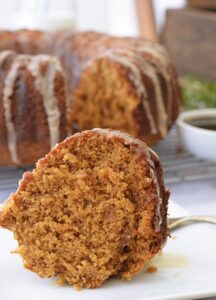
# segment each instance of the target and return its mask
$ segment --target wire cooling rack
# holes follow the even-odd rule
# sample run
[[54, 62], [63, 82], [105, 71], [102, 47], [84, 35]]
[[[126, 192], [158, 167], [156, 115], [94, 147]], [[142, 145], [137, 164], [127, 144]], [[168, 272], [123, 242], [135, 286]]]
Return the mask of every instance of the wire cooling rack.
[[202, 179], [209, 179], [216, 178], [216, 162], [204, 160], [199, 159], [195, 157], [183, 148], [178, 137], [177, 131], [175, 127], [170, 132], [167, 138], [162, 141], [157, 145], [153, 147], [155, 151], [159, 156], [164, 168], [165, 182], [168, 183], [174, 183], [187, 181], [194, 181]]
[[[165, 183], [174, 183], [187, 181], [193, 181], [203, 179], [209, 179], [216, 178], [216, 163], [210, 162], [211, 161], [200, 160], [193, 156], [181, 147], [178, 137], [177, 132], [174, 127], [170, 132], [167, 138], [162, 141], [157, 145], [153, 147], [154, 151], [158, 154], [164, 167]], [[14, 168], [0, 168], [0, 202], [7, 198], [10, 193], [16, 190], [19, 181], [23, 173], [28, 169]]]

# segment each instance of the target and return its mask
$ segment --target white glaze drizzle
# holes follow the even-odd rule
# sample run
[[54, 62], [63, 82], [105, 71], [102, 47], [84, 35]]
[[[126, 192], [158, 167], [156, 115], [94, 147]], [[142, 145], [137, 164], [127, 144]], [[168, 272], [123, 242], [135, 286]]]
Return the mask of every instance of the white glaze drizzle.
[[[153, 82], [155, 88], [156, 96], [156, 100], [158, 116], [159, 124], [159, 130], [161, 137], [165, 137], [168, 129], [168, 124], [169, 120], [168, 116], [171, 116], [171, 101], [172, 93], [171, 88], [169, 82], [170, 78], [169, 74], [167, 70], [168, 64], [168, 56], [165, 50], [157, 45], [152, 44], [145, 41], [145, 43], [143, 42], [142, 46], [137, 46], [137, 51], [124, 48], [117, 47], [112, 50], [107, 50], [100, 54], [95, 57], [98, 59], [101, 57], [107, 57], [116, 62], [130, 69], [131, 74], [130, 74], [129, 78], [137, 88], [138, 96], [143, 98], [143, 103], [150, 126], [151, 134], [154, 134], [158, 132], [154, 118], [151, 112], [150, 107], [148, 101], [148, 95], [142, 80], [142, 73], [149, 77]], [[166, 82], [168, 93], [168, 107], [166, 113], [165, 105], [163, 101], [163, 96], [160, 84], [159, 79], [156, 74], [156, 69], [155, 71], [154, 66], [143, 57], [142, 52], [148, 53], [153, 56], [159, 61], [161, 66], [160, 71], [164, 77]], [[88, 60], [82, 67], [82, 71], [86, 68], [93, 62], [95, 58]], [[133, 60], [130, 59], [132, 56]]]
[[154, 223], [155, 225], [155, 230], [156, 232], [160, 231], [160, 228], [163, 220], [162, 219], [161, 210], [161, 206], [163, 202], [163, 200], [161, 197], [161, 192], [159, 183], [158, 178], [155, 174], [155, 165], [152, 159], [151, 158], [150, 151], [146, 151], [146, 155], [148, 159], [150, 167], [150, 171], [151, 177], [152, 178], [155, 185], [158, 198], [158, 203], [156, 207], [156, 219]]
[[171, 77], [169, 73], [168, 69], [170, 62], [169, 56], [168, 55], [166, 51], [161, 46], [160, 48], [158, 44], [157, 47], [153, 46], [155, 44], [150, 44], [145, 42], [142, 46], [139, 46], [135, 49], [138, 51], [142, 53], [143, 52], [147, 54], [149, 54], [154, 58], [159, 61], [160, 65], [160, 69], [159, 70], [162, 74], [165, 79], [168, 93], [167, 101], [168, 103], [167, 112], [168, 110], [168, 116], [170, 116], [170, 120], [171, 122], [172, 110], [171, 112], [172, 104], [172, 84], [170, 84]]
[[156, 103], [157, 109], [158, 115], [157, 113], [158, 119], [158, 123], [159, 131], [161, 135], [161, 137], [165, 137], [168, 129], [167, 122], [168, 124], [168, 120], [166, 111], [163, 99], [163, 96], [160, 83], [158, 77], [157, 77], [155, 68], [141, 55], [138, 53], [134, 51], [123, 49], [125, 50], [120, 50], [120, 53], [125, 54], [127, 55], [124, 57], [130, 57], [136, 63], [137, 63], [141, 70], [143, 74], [150, 78], [152, 80], [154, 87], [156, 95]]
[[[3, 91], [2, 90], [3, 97], [2, 99], [4, 111], [5, 123], [7, 131], [8, 148], [10, 153], [11, 159], [15, 165], [20, 163], [17, 151], [17, 140], [15, 127], [13, 123], [12, 118], [11, 112], [12, 106], [10, 97], [12, 96], [14, 90], [14, 86], [18, 73], [19, 68], [24, 65], [32, 74], [35, 78], [36, 85], [43, 98], [43, 102], [47, 117], [50, 135], [50, 143], [52, 148], [59, 141], [60, 135], [60, 113], [55, 95], [54, 88], [54, 82], [56, 71], [60, 71], [62, 74], [62, 68], [60, 63], [58, 60], [47, 55], [38, 55], [34, 57], [27, 55], [18, 55], [15, 59], [11, 66], [9, 71], [5, 79]], [[13, 51], [5, 51], [0, 54], [0, 68], [8, 56], [14, 53]], [[48, 68], [46, 74], [41, 74], [40, 67], [42, 62], [48, 63]]]
[[151, 153], [158, 158], [157, 154], [151, 149], [148, 147], [141, 141], [129, 135], [130, 134], [120, 132], [115, 130], [111, 130], [98, 128], [95, 128], [91, 131], [95, 131], [100, 133], [104, 135], [109, 138], [114, 137], [112, 136], [120, 138], [124, 140], [125, 145], [129, 145], [136, 144], [140, 150], [145, 152], [146, 158], [149, 165], [150, 175], [152, 179], [156, 189], [156, 191], [158, 198], [158, 203], [156, 207], [156, 216], [154, 224], [155, 226], [155, 232], [161, 231], [160, 230], [162, 223], [161, 206], [163, 202], [163, 200], [161, 197], [161, 191], [158, 179], [156, 174], [154, 161], [153, 161], [151, 157]]
[[8, 148], [10, 153], [11, 159], [14, 164], [19, 164], [19, 159], [17, 151], [17, 141], [16, 132], [14, 124], [12, 120], [12, 116], [11, 111], [12, 105], [10, 97], [12, 96], [14, 89], [14, 85], [17, 77], [17, 73], [19, 69], [23, 62], [21, 58], [16, 58], [14, 62], [13, 62], [9, 71], [5, 79], [3, 91], [2, 93], [3, 95], [2, 99], [4, 110], [5, 123], [7, 131]]
[[[62, 70], [60, 62], [56, 58], [52, 58], [48, 55], [38, 55], [33, 57], [29, 65], [28, 64], [28, 69], [32, 74], [35, 78], [36, 85], [38, 90], [41, 94], [43, 99], [43, 104], [46, 112], [49, 130], [50, 136], [50, 147], [54, 147], [58, 142], [60, 138], [60, 111], [58, 107], [58, 102], [55, 96], [54, 87], [54, 82], [56, 71], [60, 71], [62, 74]], [[43, 75], [40, 68], [42, 63], [48, 64], [47, 71]]]
[[7, 58], [9, 56], [15, 53], [16, 52], [14, 52], [11, 50], [8, 50], [0, 52], [0, 68], [1, 70], [3, 63], [4, 65], [4, 62]]
[[153, 53], [154, 51], [155, 56], [157, 56], [159, 55], [165, 63], [166, 64], [170, 59], [168, 53], [164, 47], [162, 45], [153, 43], [149, 41], [142, 41], [142, 39], [139, 43], [138, 47], [135, 49], [143, 49], [141, 48], [148, 50]]
[[133, 76], [129, 78], [134, 81], [133, 82], [137, 90], [138, 94], [138, 96], [142, 98], [143, 100], [143, 105], [146, 112], [146, 115], [149, 121], [151, 131], [152, 135], [157, 133], [157, 129], [155, 121], [151, 112], [150, 107], [148, 101], [148, 97], [147, 92], [142, 82], [142, 76], [140, 71], [138, 67], [132, 62], [126, 58], [126, 57], [113, 52], [106, 53], [110, 59], [119, 63], [130, 69], [132, 75]]
[[[171, 86], [170, 83], [169, 85], [170, 77], [169, 73], [167, 69], [170, 62], [169, 57], [167, 53], [163, 47], [157, 44], [152, 43], [147, 41], [143, 42], [142, 41], [142, 46], [139, 46], [135, 49], [140, 52], [144, 52], [149, 54], [155, 58], [160, 62], [160, 71], [164, 77], [165, 78], [168, 92], [168, 116], [171, 116], [172, 94]], [[163, 200], [161, 197], [161, 192], [160, 187], [157, 176], [155, 174], [155, 166], [153, 161], [151, 158], [150, 152], [154, 154], [153, 155], [157, 156], [157, 155], [150, 147], [148, 152], [146, 150], [146, 154], [148, 158], [148, 161], [151, 167], [150, 169], [150, 173], [154, 183], [155, 183], [157, 195], [158, 195], [158, 204], [156, 209], [156, 213], [157, 219], [155, 223], [155, 231], [159, 231], [162, 223], [161, 206], [163, 202]]]

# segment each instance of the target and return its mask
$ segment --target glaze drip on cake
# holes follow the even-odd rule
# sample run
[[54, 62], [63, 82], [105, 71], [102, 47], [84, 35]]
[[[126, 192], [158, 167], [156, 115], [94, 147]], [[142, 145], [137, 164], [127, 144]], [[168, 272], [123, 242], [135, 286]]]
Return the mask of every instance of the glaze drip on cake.
[[168, 117], [169, 115], [168, 121], [170, 122], [172, 114], [171, 115], [172, 97], [172, 84], [170, 84], [171, 77], [170, 73], [168, 69], [169, 67], [169, 63], [168, 65], [169, 58], [166, 52], [163, 48], [158, 45], [156, 46], [158, 47], [153, 47], [152, 44], [150, 44], [146, 43], [145, 46], [141, 46], [137, 47], [137, 51], [138, 51], [141, 53], [147, 54], [151, 56], [152, 56], [152, 58], [157, 60], [160, 64], [160, 71], [165, 79], [166, 79], [166, 87], [168, 91], [168, 98], [167, 96], [168, 103], [168, 108], [167, 106], [168, 113]]
[[[133, 38], [117, 38], [92, 32], [77, 33], [65, 38], [60, 32], [56, 39], [60, 41], [64, 40], [64, 49], [59, 52], [56, 49], [56, 56], [60, 55], [62, 61], [65, 66], [71, 81], [75, 83], [72, 89], [73, 98], [71, 118], [71, 121], [76, 131], [97, 127], [119, 129], [127, 132], [145, 141], [149, 144], [153, 144], [157, 140], [165, 137], [170, 127], [176, 118], [181, 105], [181, 97], [178, 85], [176, 73], [170, 61], [168, 54], [162, 46], [144, 40]], [[114, 100], [121, 111], [112, 111], [114, 105]], [[106, 86], [106, 89], [101, 88], [100, 77]], [[105, 115], [114, 117], [112, 121], [106, 119]], [[123, 85], [122, 96], [118, 91]], [[93, 115], [92, 108], [98, 106]], [[115, 89], [119, 81], [119, 87]], [[126, 122], [118, 122], [123, 119]], [[137, 95], [135, 100], [134, 93]], [[120, 68], [115, 65], [119, 64]], [[110, 110], [109, 114], [106, 110]], [[115, 116], [119, 114], [119, 118]]]
[[[59, 61], [58, 60], [47, 55], [36, 55], [32, 60], [28, 66], [28, 68], [32, 73], [35, 78], [36, 84], [38, 90], [41, 94], [43, 98], [43, 104], [46, 112], [48, 123], [50, 135], [50, 146], [53, 147], [59, 142], [60, 138], [60, 112], [54, 90], [54, 84], [56, 72], [57, 71], [62, 73], [63, 71]], [[41, 65], [45, 63], [47, 66], [46, 71], [42, 73], [41, 69]]]
[[130, 69], [131, 73], [132, 76], [128, 77], [131, 79], [137, 90], [138, 96], [142, 99], [144, 108], [146, 112], [147, 117], [149, 120], [151, 131], [152, 135], [153, 134], [157, 133], [157, 130], [156, 125], [149, 106], [148, 99], [148, 95], [144, 85], [142, 83], [142, 75], [139, 68], [124, 56], [116, 54], [117, 53], [111, 53], [107, 56], [112, 60], [113, 60]]
[[5, 80], [4, 84], [3, 95], [3, 106], [4, 110], [5, 122], [7, 130], [8, 148], [10, 152], [12, 162], [15, 164], [19, 164], [19, 159], [17, 151], [17, 143], [16, 132], [15, 127], [12, 120], [12, 113], [11, 105], [12, 107], [11, 99], [10, 99], [13, 93], [13, 91], [17, 76], [19, 68], [20, 68], [23, 62], [24, 57], [20, 56], [18, 59], [13, 62], [11, 68], [8, 73]]
[[[110, 55], [111, 58], [124, 65], [130, 67], [134, 75], [132, 78], [135, 85], [137, 85], [137, 90], [140, 96], [143, 97], [144, 105], [147, 115], [152, 117], [149, 119], [151, 126], [152, 134], [156, 133], [159, 131], [162, 137], [165, 137], [167, 132], [167, 121], [168, 119], [162, 96], [161, 87], [155, 70], [153, 66], [140, 55], [134, 51], [122, 49], [117, 49], [119, 50]], [[157, 107], [158, 125], [158, 129], [153, 121], [153, 117], [151, 111], [147, 105], [149, 96], [144, 88], [145, 87], [142, 80], [142, 75], [144, 74], [152, 80], [155, 89], [157, 100]]]
[[[25, 156], [21, 145], [27, 143], [26, 139], [18, 127], [16, 114], [24, 105], [24, 110], [28, 106], [24, 96], [29, 94], [33, 105], [37, 111], [35, 115], [31, 113], [23, 117], [22, 127], [27, 129], [27, 124], [31, 125], [28, 119], [30, 114], [33, 122], [31, 128], [32, 134], [28, 141], [35, 144], [35, 150], [39, 158], [43, 152], [42, 145], [46, 144], [45, 148], [52, 147], [67, 134], [97, 127], [104, 128], [110, 128], [126, 132], [138, 138], [151, 145], [164, 138], [177, 117], [181, 107], [181, 95], [176, 72], [165, 49], [156, 43], [137, 38], [119, 38], [95, 32], [76, 32], [68, 30], [62, 30], [50, 33], [45, 33], [37, 31], [19, 30], [14, 32], [8, 31], [0, 31], [0, 49], [14, 50], [21, 54], [16, 54], [10, 51], [0, 54], [1, 69], [7, 68], [11, 61], [22, 60], [21, 66], [16, 69], [17, 76], [11, 71], [17, 84], [13, 88], [15, 92], [11, 94], [11, 99], [4, 98], [4, 118], [7, 124], [7, 146], [5, 142], [5, 130], [0, 134], [2, 159], [0, 157], [0, 164], [9, 165], [12, 158], [14, 164], [26, 164], [19, 156]], [[33, 54], [31, 58], [26, 56], [18, 59], [18, 55], [28, 55]], [[11, 77], [9, 68], [5, 74]], [[34, 162], [35, 158], [30, 159], [30, 152], [28, 161]], [[67, 125], [63, 128], [62, 122], [66, 123], [67, 118]], [[9, 113], [11, 104], [13, 113]], [[11, 160], [7, 154], [9, 148]], [[56, 56], [56, 58], [49, 56], [50, 54]], [[32, 79], [28, 79], [27, 72]], [[0, 109], [0, 119], [2, 114]]]
[[4, 62], [7, 58], [9, 56], [14, 54], [14, 51], [8, 50], [0, 52], [0, 69], [4, 63]]
[[[48, 55], [37, 55], [33, 56], [24, 54], [17, 55], [14, 51], [5, 51], [0, 53], [0, 70], [4, 77], [4, 82], [2, 92], [2, 101], [6, 131], [7, 142], [7, 146], [9, 154], [8, 160], [10, 159], [13, 165], [22, 165], [22, 163], [24, 152], [19, 154], [18, 146], [20, 138], [22, 138], [14, 122], [16, 116], [14, 116], [15, 98], [16, 93], [22, 88], [22, 76], [29, 74], [28, 77], [33, 79], [25, 79], [31, 84], [30, 89], [34, 93], [30, 100], [34, 102], [41, 98], [44, 107], [40, 109], [40, 113], [44, 114], [43, 118], [47, 123], [49, 134], [49, 140], [42, 146], [43, 141], [41, 141], [41, 145], [42, 148], [38, 149], [39, 143], [35, 147], [35, 156], [40, 158], [41, 154], [53, 147], [61, 140], [61, 138], [66, 136], [66, 111], [67, 89], [65, 77], [60, 61], [56, 58]], [[22, 99], [22, 112], [29, 100], [21, 95], [20, 102]], [[56, 84], [61, 85], [59, 91], [56, 90]], [[30, 108], [37, 114], [35, 106]], [[37, 131], [43, 130], [42, 128], [38, 128]], [[29, 164], [32, 164], [30, 157]], [[38, 132], [37, 134], [42, 136], [42, 134]], [[37, 101], [34, 105], [38, 106]], [[35, 122], [33, 118], [31, 122]], [[47, 126], [45, 122], [43, 126]]]

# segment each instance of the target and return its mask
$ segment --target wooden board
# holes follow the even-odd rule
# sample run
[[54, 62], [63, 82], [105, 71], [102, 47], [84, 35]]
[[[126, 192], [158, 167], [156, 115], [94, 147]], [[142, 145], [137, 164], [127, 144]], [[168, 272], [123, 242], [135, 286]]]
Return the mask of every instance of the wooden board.
[[216, 9], [216, 0], [188, 0], [188, 4], [194, 7], [208, 9]]
[[168, 49], [173, 60], [177, 67], [178, 71], [182, 74], [186, 73], [200, 75], [210, 79], [216, 80], [216, 13], [192, 8], [185, 8], [183, 9], [168, 10], [167, 13], [166, 23], [161, 36], [162, 42]]

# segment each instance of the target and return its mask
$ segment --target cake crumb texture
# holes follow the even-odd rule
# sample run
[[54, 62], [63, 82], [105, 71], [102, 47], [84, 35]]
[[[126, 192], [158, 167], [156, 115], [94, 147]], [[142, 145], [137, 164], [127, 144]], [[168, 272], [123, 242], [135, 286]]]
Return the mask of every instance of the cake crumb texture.
[[97, 130], [86, 131], [73, 135], [58, 145], [44, 158], [37, 163], [35, 170], [25, 174], [16, 193], [10, 196], [0, 213], [0, 226], [13, 231], [19, 245], [17, 251], [23, 259], [26, 268], [45, 278], [58, 276], [60, 284], [69, 283], [78, 289], [83, 287], [92, 288], [100, 286], [107, 278], [117, 275], [124, 279], [130, 279], [133, 275], [142, 270], [143, 266], [160, 250], [167, 236], [167, 204], [169, 193], [164, 187], [160, 163], [156, 155], [143, 143], [125, 134], [107, 130]]

